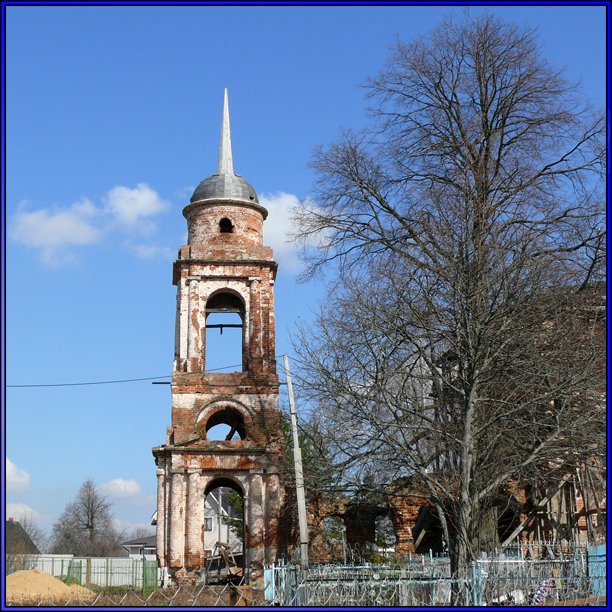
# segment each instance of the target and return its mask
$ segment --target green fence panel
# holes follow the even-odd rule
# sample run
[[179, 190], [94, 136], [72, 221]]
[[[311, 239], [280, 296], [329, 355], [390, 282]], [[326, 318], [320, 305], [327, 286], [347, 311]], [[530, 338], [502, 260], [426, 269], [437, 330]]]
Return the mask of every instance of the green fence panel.
[[143, 590], [148, 590], [156, 588], [158, 585], [158, 567], [157, 560], [149, 560], [143, 559]]
[[70, 585], [75, 584], [81, 585], [82, 581], [82, 561], [69, 560], [68, 567], [66, 577], [66, 584]]

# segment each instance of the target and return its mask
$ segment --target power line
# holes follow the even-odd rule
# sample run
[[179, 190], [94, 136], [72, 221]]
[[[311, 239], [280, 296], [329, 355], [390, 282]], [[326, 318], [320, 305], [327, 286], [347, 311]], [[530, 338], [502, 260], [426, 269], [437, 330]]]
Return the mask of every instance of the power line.
[[[83, 386], [117, 384], [165, 379], [172, 378], [172, 375], [167, 375], [165, 376], [161, 376], [140, 378], [124, 379], [117, 380], [95, 381], [68, 383], [36, 384], [26, 384], [6, 385], [7, 388], [30, 388], [53, 387]], [[241, 367], [243, 364], [234, 364], [206, 371], [207, 372], [217, 372], [231, 368]]]
[[21, 388], [44, 387], [57, 387], [76, 386], [99, 385], [114, 384], [145, 381], [150, 380], [156, 380], [164, 378], [171, 378], [171, 376], [159, 376], [157, 377], [153, 377], [129, 379], [102, 381], [81, 382], [73, 383], [64, 383], [42, 384], [29, 384], [7, 385], [7, 388]]

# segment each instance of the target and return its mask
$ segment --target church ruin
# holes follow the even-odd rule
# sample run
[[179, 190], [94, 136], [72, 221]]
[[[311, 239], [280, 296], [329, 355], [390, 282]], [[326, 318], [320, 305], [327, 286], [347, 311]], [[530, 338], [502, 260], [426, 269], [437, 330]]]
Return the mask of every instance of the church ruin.
[[[170, 584], [187, 584], [199, 582], [206, 563], [204, 544], [206, 496], [220, 487], [238, 495], [243, 516], [243, 548], [239, 571], [246, 582], [257, 585], [262, 579], [263, 565], [275, 561], [278, 544], [278, 522], [282, 494], [280, 475], [283, 447], [278, 406], [278, 381], [275, 357], [274, 286], [277, 268], [271, 248], [263, 245], [263, 224], [268, 212], [260, 205], [253, 187], [233, 170], [227, 90], [224, 99], [222, 129], [217, 172], [200, 183], [183, 211], [188, 227], [187, 244], [181, 247], [173, 268], [173, 284], [177, 286], [175, 349], [172, 382], [172, 417], [165, 444], [153, 449], [157, 470], [157, 556]], [[241, 361], [232, 372], [210, 371], [206, 344], [212, 342], [211, 334], [240, 334]], [[224, 425], [222, 440], [210, 434]]]

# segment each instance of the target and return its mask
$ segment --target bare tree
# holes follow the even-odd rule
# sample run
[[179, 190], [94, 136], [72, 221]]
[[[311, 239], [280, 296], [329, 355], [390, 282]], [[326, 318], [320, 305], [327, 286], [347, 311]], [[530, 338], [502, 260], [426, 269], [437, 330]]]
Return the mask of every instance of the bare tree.
[[319, 195], [315, 204], [304, 203], [296, 219], [302, 239], [316, 238], [320, 249], [308, 251], [311, 274], [333, 261], [342, 280], [324, 305], [316, 334], [310, 329], [301, 336], [302, 374], [307, 392], [327, 421], [347, 478], [357, 479], [366, 468], [382, 479], [418, 473], [429, 488], [447, 536], [454, 568], [463, 570], [483, 546], [482, 537], [501, 488], [510, 480], [546, 482], [588, 455], [602, 452], [604, 415], [603, 330], [596, 283], [604, 278], [605, 249], [603, 179], [605, 121], [578, 98], [576, 90], [540, 56], [534, 34], [488, 16], [456, 23], [448, 20], [428, 37], [398, 46], [387, 67], [368, 84], [374, 106], [372, 128], [362, 134], [344, 133], [339, 142], [317, 152], [313, 164], [318, 173]]
[[53, 526], [52, 543], [52, 552], [57, 553], [71, 553], [78, 556], [111, 556], [123, 553], [120, 543], [123, 535], [115, 526], [111, 509], [111, 505], [99, 491], [93, 481], [87, 479], [80, 488], [74, 501], [69, 503], [62, 514]]
[[6, 542], [5, 573], [8, 574], [18, 570], [30, 569], [36, 565], [36, 561], [39, 553], [45, 552], [48, 539], [46, 534], [43, 530], [37, 523], [32, 513], [25, 513], [17, 517], [17, 521], [9, 520], [6, 526]]
[[18, 517], [19, 522], [24, 531], [41, 553], [45, 552], [48, 545], [48, 536], [40, 526], [32, 513], [28, 512]]
[[154, 528], [150, 527], [136, 527], [131, 530], [130, 534], [125, 538], [128, 540], [141, 539], [150, 537], [155, 535], [156, 532]]

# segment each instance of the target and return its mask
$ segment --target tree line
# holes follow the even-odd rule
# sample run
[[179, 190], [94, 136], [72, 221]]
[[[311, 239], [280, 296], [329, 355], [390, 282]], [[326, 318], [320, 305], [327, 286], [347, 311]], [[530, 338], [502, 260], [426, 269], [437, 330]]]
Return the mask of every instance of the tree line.
[[127, 540], [152, 535], [154, 531], [141, 528], [132, 529], [129, 533], [119, 528], [113, 516], [112, 504], [93, 482], [88, 479], [82, 484], [73, 500], [67, 504], [63, 512], [54, 523], [50, 534], [46, 534], [31, 515], [20, 517], [19, 522], [41, 553], [64, 554], [72, 554], [78, 557], [101, 557], [126, 556], [126, 552], [121, 544]]

